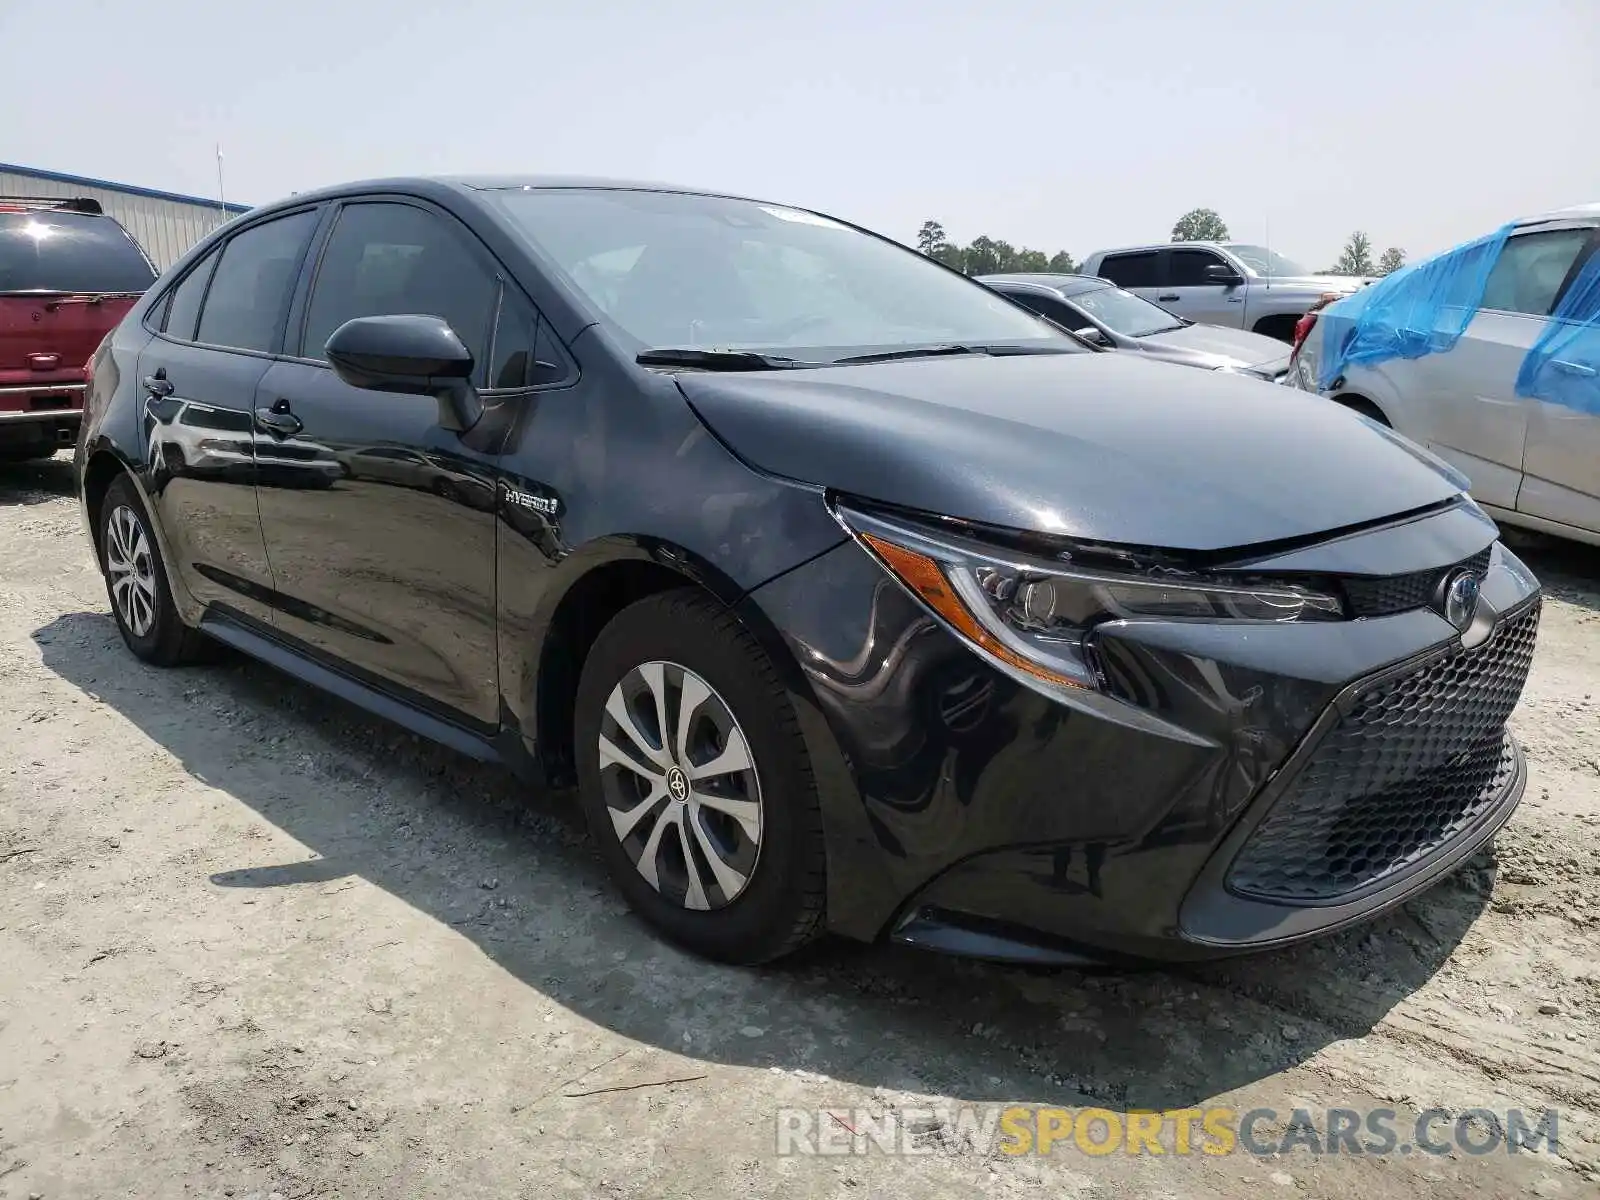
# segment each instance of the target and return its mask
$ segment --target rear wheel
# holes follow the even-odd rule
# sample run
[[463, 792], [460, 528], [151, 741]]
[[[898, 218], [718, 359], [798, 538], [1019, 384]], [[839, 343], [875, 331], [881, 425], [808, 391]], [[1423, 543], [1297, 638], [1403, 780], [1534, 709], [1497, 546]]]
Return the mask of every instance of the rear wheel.
[[99, 548], [102, 568], [115, 621], [126, 644], [136, 656], [157, 666], [175, 666], [205, 658], [209, 640], [183, 623], [172, 600], [166, 571], [148, 514], [132, 482], [124, 474], [109, 486], [100, 509]]
[[821, 931], [824, 906], [824, 855], [820, 812], [810, 764], [791, 705], [768, 656], [745, 628], [723, 607], [695, 590], [653, 595], [625, 609], [601, 632], [585, 663], [576, 701], [576, 730], [582, 802], [587, 823], [611, 874], [634, 910], [670, 939], [705, 957], [736, 963], [766, 962], [797, 949]]

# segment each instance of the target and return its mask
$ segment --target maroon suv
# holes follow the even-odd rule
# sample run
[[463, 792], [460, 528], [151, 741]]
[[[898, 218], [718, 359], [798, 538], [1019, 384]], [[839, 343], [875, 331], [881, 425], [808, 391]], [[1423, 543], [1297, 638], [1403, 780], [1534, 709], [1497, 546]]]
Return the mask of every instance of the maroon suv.
[[131, 236], [92, 199], [49, 200], [0, 198], [0, 461], [45, 457], [74, 442], [81, 419], [86, 364], [100, 342], [157, 277], [151, 262]]

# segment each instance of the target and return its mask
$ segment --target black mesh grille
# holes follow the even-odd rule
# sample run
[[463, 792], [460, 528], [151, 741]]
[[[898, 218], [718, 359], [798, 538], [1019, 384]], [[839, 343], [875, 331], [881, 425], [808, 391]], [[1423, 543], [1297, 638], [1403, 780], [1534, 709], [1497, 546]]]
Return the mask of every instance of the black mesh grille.
[[1369, 578], [1349, 577], [1344, 580], [1344, 589], [1351, 617], [1381, 616], [1426, 606], [1431, 603], [1443, 578], [1463, 566], [1476, 575], [1481, 583], [1487, 572], [1492, 552], [1492, 545], [1471, 558], [1450, 566], [1402, 575]]
[[1380, 681], [1357, 694], [1347, 712], [1317, 745], [1306, 764], [1242, 848], [1230, 869], [1229, 886], [1236, 892], [1279, 901], [1312, 902], [1331, 900], [1407, 868], [1456, 836], [1502, 797], [1515, 772], [1515, 750], [1503, 727], [1520, 696], [1531, 662], [1539, 617], [1538, 602], [1503, 623], [1485, 644], [1432, 661], [1411, 673]]

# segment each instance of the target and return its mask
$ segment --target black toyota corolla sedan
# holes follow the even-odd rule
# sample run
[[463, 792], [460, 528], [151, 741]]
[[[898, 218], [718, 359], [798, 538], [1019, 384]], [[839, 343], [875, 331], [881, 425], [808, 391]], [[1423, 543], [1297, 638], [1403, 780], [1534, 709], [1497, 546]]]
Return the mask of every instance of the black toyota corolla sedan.
[[220, 641], [473, 757], [504, 762], [534, 785], [574, 785], [601, 855], [631, 905], [668, 938], [712, 958], [753, 963], [791, 952], [824, 930], [996, 958], [1043, 962], [1203, 957], [1288, 944], [1371, 916], [1434, 883], [1493, 836], [1523, 792], [1524, 758], [1504, 727], [1529, 671], [1540, 589], [1449, 469], [1420, 448], [1348, 412], [1264, 383], [1100, 352], [912, 250], [811, 210], [683, 190], [582, 179], [383, 180], [300, 195], [231, 221], [166, 273], [95, 354], [77, 462], [82, 504], [122, 638], [141, 660], [170, 667]]

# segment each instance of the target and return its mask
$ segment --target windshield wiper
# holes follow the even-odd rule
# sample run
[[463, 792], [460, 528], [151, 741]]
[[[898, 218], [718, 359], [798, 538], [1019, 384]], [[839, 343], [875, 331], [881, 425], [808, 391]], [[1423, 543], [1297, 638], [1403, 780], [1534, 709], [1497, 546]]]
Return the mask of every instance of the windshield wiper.
[[963, 355], [996, 357], [1047, 354], [1077, 353], [1077, 342], [1066, 346], [1044, 345], [983, 344], [946, 343], [850, 356], [834, 360], [836, 365], [867, 364], [919, 358]]
[[750, 351], [663, 347], [644, 350], [637, 355], [635, 361], [642, 366], [683, 367], [727, 371], [780, 370], [821, 366], [825, 364]]

